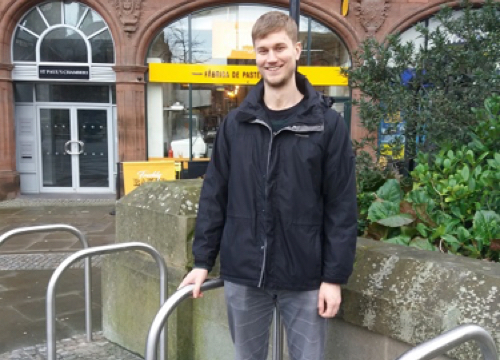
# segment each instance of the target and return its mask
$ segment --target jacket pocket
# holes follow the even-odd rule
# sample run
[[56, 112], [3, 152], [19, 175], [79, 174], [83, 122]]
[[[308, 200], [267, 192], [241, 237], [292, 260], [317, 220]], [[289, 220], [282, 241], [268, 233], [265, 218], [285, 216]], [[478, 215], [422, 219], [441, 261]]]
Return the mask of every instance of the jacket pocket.
[[254, 220], [249, 218], [233, 217], [228, 214], [221, 241], [220, 257], [221, 269], [221, 274], [235, 278], [258, 281], [260, 274], [260, 268], [263, 254], [260, 246], [257, 242], [255, 234], [255, 227]]
[[321, 225], [304, 225], [292, 224], [286, 227], [284, 235], [282, 239], [280, 253], [276, 256], [281, 257], [282, 261], [279, 267], [279, 278], [284, 282], [291, 283], [298, 282], [298, 283], [319, 281], [321, 279], [322, 259], [322, 236]]

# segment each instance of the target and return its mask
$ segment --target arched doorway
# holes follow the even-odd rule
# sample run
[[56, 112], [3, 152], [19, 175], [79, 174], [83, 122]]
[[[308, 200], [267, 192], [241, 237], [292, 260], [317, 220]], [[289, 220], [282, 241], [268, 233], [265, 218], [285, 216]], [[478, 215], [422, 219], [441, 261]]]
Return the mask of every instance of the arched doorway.
[[12, 42], [12, 54], [15, 107], [17, 168], [20, 174], [22, 193], [62, 192], [67, 193], [114, 193], [114, 169], [116, 149], [116, 128], [115, 73], [112, 68], [115, 63], [114, 43], [108, 25], [98, 13], [86, 5], [76, 2], [51, 1], [31, 8], [22, 18], [15, 30]]

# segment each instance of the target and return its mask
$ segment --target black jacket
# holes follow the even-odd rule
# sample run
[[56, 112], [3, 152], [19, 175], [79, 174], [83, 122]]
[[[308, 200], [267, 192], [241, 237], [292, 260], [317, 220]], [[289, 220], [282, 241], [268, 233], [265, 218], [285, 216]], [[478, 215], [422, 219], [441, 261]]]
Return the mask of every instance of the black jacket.
[[193, 249], [195, 267], [211, 269], [220, 250], [221, 278], [238, 284], [288, 290], [316, 290], [322, 282], [342, 284], [347, 282], [353, 268], [357, 230], [355, 163], [347, 128], [341, 116], [326, 105], [322, 98], [305, 78], [297, 73], [297, 86], [306, 98], [296, 115], [286, 127], [273, 134], [262, 103], [263, 89], [262, 81], [253, 88], [239, 108], [230, 112], [219, 129], [201, 193]]

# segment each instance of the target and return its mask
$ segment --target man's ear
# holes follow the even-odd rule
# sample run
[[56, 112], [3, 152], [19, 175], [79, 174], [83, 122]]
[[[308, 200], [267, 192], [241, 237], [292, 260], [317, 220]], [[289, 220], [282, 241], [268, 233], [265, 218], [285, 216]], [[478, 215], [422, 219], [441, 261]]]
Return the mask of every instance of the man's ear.
[[296, 54], [296, 61], [299, 61], [302, 49], [302, 45], [300, 41], [298, 42], [297, 42], [295, 46]]

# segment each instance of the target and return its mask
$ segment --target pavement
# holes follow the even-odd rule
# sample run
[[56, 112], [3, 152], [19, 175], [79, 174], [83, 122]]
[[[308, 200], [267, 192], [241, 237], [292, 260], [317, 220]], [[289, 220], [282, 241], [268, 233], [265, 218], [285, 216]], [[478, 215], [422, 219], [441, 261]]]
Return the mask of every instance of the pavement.
[[[0, 246], [0, 360], [46, 360], [46, 332], [45, 301], [48, 282], [54, 270], [67, 256], [82, 248], [75, 235], [65, 232], [47, 232], [14, 236]], [[70, 224], [82, 231], [87, 238], [90, 246], [110, 244], [115, 242], [114, 196], [79, 195], [71, 196], [53, 194], [55, 195], [21, 196], [13, 200], [0, 202], [0, 234], [18, 227], [52, 224]], [[101, 321], [100, 270], [101, 258], [95, 257], [92, 262], [92, 284], [93, 342], [85, 342], [83, 275], [83, 263], [79, 262], [62, 274], [56, 289], [56, 322], [57, 360], [92, 359], [114, 359], [135, 360], [139, 357], [108, 341], [103, 337]]]

